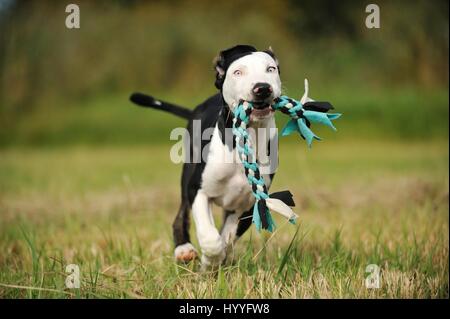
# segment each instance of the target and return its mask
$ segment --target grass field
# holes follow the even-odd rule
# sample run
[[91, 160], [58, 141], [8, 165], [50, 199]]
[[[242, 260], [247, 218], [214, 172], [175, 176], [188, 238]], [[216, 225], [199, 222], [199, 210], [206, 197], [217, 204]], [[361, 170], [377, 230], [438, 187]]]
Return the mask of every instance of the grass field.
[[[343, 139], [338, 134], [322, 133], [326, 140], [317, 144], [309, 152], [303, 143], [290, 138], [280, 143], [280, 165], [272, 190], [290, 189], [295, 195], [300, 221], [295, 227], [276, 217], [277, 229], [273, 236], [257, 233], [253, 226], [235, 246], [227, 264], [214, 273], [200, 273], [198, 261], [186, 265], [177, 265], [173, 260], [171, 225], [179, 204], [179, 176], [181, 167], [169, 162], [169, 145], [129, 146], [74, 146], [47, 148], [17, 147], [0, 150], [0, 298], [86, 298], [108, 297], [129, 298], [404, 298], [448, 298], [449, 280], [448, 140], [414, 141]], [[81, 274], [81, 289], [65, 289], [65, 266], [72, 263], [79, 265]], [[365, 289], [365, 267], [376, 263], [381, 269], [381, 289]], [[216, 210], [217, 223], [221, 221], [221, 212]]]
[[[93, 1], [79, 0], [81, 28], [66, 28], [66, 3], [47, 0], [35, 1], [0, 0], [0, 298], [427, 298], [449, 298], [449, 150], [448, 1], [379, 1], [381, 28], [368, 28], [366, 1], [322, 1], [258, 0], [258, 6], [244, 6], [238, 1]], [[181, 165], [174, 165], [169, 159], [171, 129], [186, 125], [186, 121], [166, 113], [137, 107], [129, 101], [130, 93], [137, 91], [153, 95], [159, 99], [192, 108], [217, 92], [212, 61], [219, 51], [237, 44], [250, 44], [262, 50], [272, 46], [280, 63], [283, 94], [299, 99], [304, 94], [304, 77], [309, 79], [309, 94], [314, 100], [329, 101], [343, 116], [336, 122], [337, 134], [326, 128], [312, 127], [323, 140], [309, 149], [297, 135], [280, 139], [280, 165], [271, 190], [290, 190], [294, 195], [300, 220], [295, 227], [276, 215], [277, 231], [272, 234], [256, 232], [254, 226], [237, 242], [227, 263], [215, 271], [201, 272], [198, 260], [186, 265], [173, 262], [172, 224], [179, 206]], [[66, 265], [78, 264], [82, 281], [79, 290], [66, 288]], [[381, 288], [366, 289], [367, 265], [379, 265]], [[279, 129], [288, 120], [284, 114], [276, 114]], [[216, 224], [221, 224], [222, 212], [215, 208]], [[194, 225], [190, 235], [198, 249]]]

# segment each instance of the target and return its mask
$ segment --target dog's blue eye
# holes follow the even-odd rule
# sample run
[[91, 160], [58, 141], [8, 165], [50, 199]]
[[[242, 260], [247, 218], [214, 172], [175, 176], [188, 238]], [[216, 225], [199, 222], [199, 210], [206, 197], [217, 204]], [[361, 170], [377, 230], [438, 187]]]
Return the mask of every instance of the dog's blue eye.
[[276, 71], [276, 67], [271, 66], [267, 68], [267, 72], [271, 73]]

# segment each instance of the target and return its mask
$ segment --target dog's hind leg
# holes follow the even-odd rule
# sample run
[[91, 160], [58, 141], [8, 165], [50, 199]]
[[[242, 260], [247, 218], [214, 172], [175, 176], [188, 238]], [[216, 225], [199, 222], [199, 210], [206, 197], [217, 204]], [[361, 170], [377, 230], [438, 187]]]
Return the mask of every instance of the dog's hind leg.
[[235, 239], [236, 235], [237, 227], [238, 226], [240, 213], [233, 211], [229, 211], [225, 210], [224, 213], [224, 220], [221, 231], [221, 235], [222, 239], [227, 247], [232, 244]]
[[244, 213], [231, 211], [225, 211], [224, 223], [222, 227], [221, 234], [222, 239], [225, 244], [227, 253], [228, 255], [233, 248], [233, 244], [250, 226], [252, 222], [252, 209]]
[[222, 228], [221, 235], [227, 245], [227, 246], [233, 244], [233, 242], [240, 238], [244, 233], [252, 224], [252, 218], [253, 208], [243, 213], [231, 212], [226, 212], [224, 224]]
[[181, 204], [177, 215], [173, 223], [173, 233], [175, 244], [175, 250], [174, 254], [177, 261], [188, 262], [192, 260], [197, 256], [197, 252], [193, 246], [190, 242], [189, 231], [189, 205], [187, 201], [183, 200]]
[[220, 230], [221, 237], [226, 249], [226, 253], [227, 257], [233, 252], [233, 244], [235, 240], [236, 236], [236, 232], [239, 221], [239, 217], [241, 214], [237, 212], [225, 210], [224, 213], [224, 219], [221, 231]]

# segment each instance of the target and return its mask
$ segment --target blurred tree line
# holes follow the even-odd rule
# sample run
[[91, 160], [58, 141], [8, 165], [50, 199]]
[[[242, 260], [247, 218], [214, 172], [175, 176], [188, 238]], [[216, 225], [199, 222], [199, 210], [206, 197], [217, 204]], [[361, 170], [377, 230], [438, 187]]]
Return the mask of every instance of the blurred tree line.
[[153, 93], [162, 92], [186, 96], [199, 95], [214, 91], [212, 61], [218, 51], [238, 43], [249, 43], [263, 49], [271, 46], [280, 58], [283, 79], [287, 87], [300, 87], [305, 74], [325, 88], [334, 86], [345, 87], [350, 92], [364, 86], [375, 88], [413, 86], [428, 89], [448, 87], [448, 1], [376, 1], [381, 10], [381, 29], [367, 29], [364, 23], [366, 2], [346, 0], [338, 1], [285, 1], [273, 0], [212, 2], [208, 0], [184, 1], [145, 1], [141, 0], [75, 1], [81, 9], [81, 28], [70, 30], [65, 27], [65, 1], [34, 1], [0, 0], [0, 110], [9, 114], [20, 113], [40, 105], [54, 105], [61, 108], [66, 101], [78, 101], [101, 94], [139, 90]]

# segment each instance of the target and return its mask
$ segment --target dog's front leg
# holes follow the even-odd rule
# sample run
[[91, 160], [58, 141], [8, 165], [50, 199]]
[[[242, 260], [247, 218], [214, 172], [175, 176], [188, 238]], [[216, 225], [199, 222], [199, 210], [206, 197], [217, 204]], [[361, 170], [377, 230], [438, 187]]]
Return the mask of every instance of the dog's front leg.
[[204, 269], [210, 266], [218, 265], [223, 262], [226, 256], [224, 243], [218, 231], [215, 226], [212, 214], [211, 203], [206, 194], [200, 189], [197, 194], [192, 205], [192, 210], [194, 222], [196, 226], [197, 237], [202, 253], [201, 262]]

